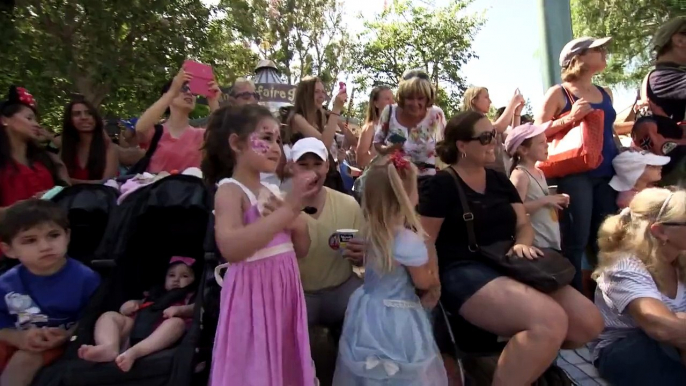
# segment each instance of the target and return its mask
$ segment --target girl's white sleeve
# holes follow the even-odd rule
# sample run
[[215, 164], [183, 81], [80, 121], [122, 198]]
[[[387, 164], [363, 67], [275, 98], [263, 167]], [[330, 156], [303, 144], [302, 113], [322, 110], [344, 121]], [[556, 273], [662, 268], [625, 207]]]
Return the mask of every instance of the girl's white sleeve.
[[424, 242], [420, 236], [413, 232], [407, 229], [402, 229], [401, 231], [397, 232], [395, 237], [393, 251], [395, 259], [402, 265], [415, 267], [425, 265], [428, 261], [428, 251]]

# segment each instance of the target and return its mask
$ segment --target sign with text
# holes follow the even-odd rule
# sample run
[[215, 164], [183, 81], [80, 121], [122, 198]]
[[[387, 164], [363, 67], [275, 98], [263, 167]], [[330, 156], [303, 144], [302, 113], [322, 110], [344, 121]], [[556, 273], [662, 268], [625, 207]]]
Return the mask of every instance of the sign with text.
[[267, 84], [256, 84], [256, 91], [260, 96], [260, 102], [277, 102], [294, 104], [296, 86], [287, 84], [281, 84], [269, 83]]
[[[260, 96], [260, 102], [277, 102], [294, 104], [296, 86], [287, 84], [265, 83], [267, 84], [255, 84], [256, 91]], [[230, 89], [229, 87], [221, 87], [222, 95], [220, 101], [220, 105], [222, 105], [228, 101]], [[197, 104], [207, 105], [207, 101], [205, 97], [198, 96]]]

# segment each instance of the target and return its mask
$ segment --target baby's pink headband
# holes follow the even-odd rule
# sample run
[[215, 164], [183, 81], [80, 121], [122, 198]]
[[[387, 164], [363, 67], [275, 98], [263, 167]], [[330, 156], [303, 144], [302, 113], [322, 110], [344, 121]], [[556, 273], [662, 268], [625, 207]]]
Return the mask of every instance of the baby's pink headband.
[[169, 264], [178, 263], [182, 263], [190, 267], [195, 263], [195, 259], [188, 257], [177, 256], [173, 256], [170, 260]]

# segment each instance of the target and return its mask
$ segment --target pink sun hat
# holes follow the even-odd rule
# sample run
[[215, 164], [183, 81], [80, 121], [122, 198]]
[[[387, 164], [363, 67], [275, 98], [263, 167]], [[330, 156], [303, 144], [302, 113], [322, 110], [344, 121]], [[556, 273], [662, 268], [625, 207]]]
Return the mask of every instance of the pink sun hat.
[[508, 155], [513, 156], [520, 145], [527, 139], [532, 138], [545, 132], [549, 128], [553, 121], [549, 121], [540, 125], [536, 125], [529, 123], [515, 127], [508, 134], [504, 144]]

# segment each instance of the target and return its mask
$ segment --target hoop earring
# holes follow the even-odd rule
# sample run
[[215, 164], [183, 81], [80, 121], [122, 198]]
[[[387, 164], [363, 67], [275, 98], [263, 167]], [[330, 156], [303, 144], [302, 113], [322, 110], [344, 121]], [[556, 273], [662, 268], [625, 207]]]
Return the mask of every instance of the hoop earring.
[[459, 153], [461, 154], [461, 158], [466, 158], [466, 153]]

